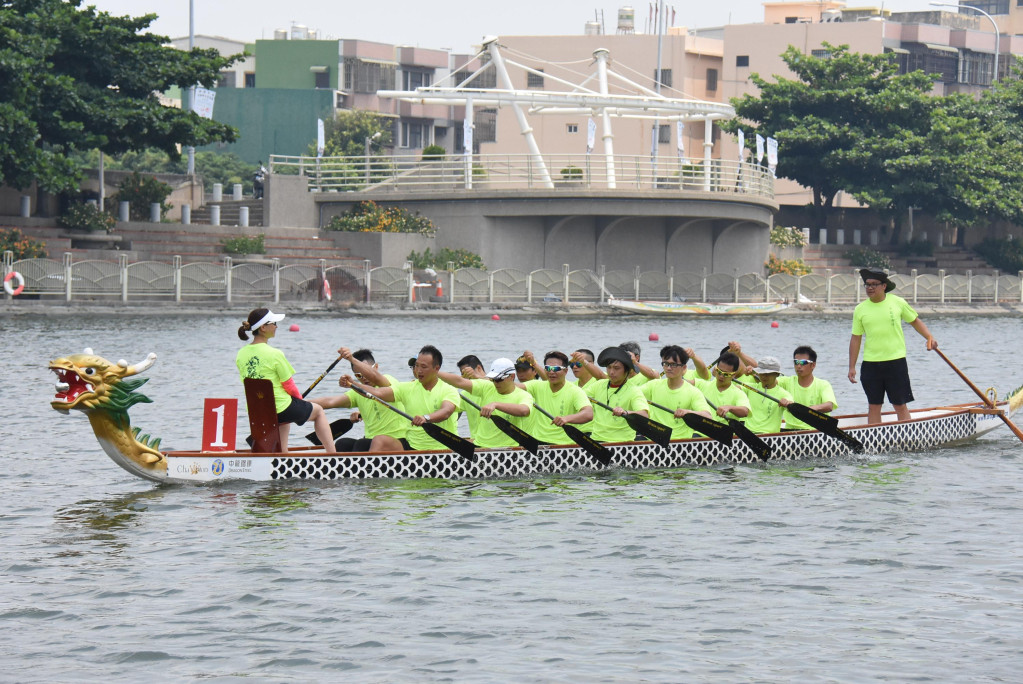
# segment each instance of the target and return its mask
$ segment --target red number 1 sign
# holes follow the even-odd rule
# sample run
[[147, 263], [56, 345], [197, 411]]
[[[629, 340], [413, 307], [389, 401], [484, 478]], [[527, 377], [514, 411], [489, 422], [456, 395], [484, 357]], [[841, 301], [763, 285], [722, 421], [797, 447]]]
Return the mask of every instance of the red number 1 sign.
[[234, 398], [215, 399], [207, 397], [204, 401], [203, 424], [202, 452], [235, 451], [236, 438], [238, 400]]

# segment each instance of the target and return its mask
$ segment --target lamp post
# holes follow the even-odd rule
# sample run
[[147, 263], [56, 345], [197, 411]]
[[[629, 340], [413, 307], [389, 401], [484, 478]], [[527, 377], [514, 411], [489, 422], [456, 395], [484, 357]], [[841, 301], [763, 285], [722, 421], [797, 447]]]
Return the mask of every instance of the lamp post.
[[941, 2], [933, 1], [928, 4], [933, 6], [946, 7], [954, 7], [960, 9], [967, 9], [974, 10], [988, 19], [991, 23], [993, 28], [995, 41], [994, 58], [994, 68], [991, 86], [993, 88], [995, 83], [998, 79], [999, 57], [999, 29], [998, 25], [989, 13], [978, 7], [970, 5], [947, 2]]
[[367, 186], [370, 184], [371, 171], [370, 166], [371, 146], [373, 141], [381, 136], [381, 132], [379, 130], [371, 136], [365, 136], [365, 151], [364, 170], [365, 182]]

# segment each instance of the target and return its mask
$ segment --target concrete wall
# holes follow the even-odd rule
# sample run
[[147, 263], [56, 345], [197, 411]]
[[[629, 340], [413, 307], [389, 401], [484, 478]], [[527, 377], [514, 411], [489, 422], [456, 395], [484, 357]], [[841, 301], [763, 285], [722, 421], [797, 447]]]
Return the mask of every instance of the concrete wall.
[[411, 251], [422, 253], [428, 248], [435, 254], [439, 249], [435, 239], [420, 235], [406, 234], [339, 232], [332, 231], [327, 234], [336, 246], [349, 248], [350, 253], [370, 260], [372, 266], [401, 266]]
[[308, 179], [302, 176], [292, 176], [276, 174], [269, 174], [265, 182], [264, 224], [268, 226], [291, 227], [321, 227], [319, 208], [316, 203], [314, 194], [308, 192]]

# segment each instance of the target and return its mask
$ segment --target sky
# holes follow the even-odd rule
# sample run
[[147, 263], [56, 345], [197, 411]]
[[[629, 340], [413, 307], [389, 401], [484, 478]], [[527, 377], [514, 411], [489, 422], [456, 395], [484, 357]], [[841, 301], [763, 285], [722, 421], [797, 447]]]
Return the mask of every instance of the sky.
[[[616, 4], [600, 4], [599, 0], [512, 0], [498, 3], [491, 0], [388, 0], [381, 3], [347, 0], [193, 0], [195, 34], [220, 36], [244, 42], [273, 38], [274, 29], [288, 29], [295, 24], [318, 30], [321, 38], [352, 38], [429, 48], [448, 48], [458, 52], [469, 52], [486, 35], [581, 35], [586, 22], [602, 11], [606, 33], [615, 33], [618, 7], [629, 5], [635, 8], [636, 32], [644, 32], [651, 3], [622, 1]], [[763, 20], [762, 0], [722, 0], [718, 2], [676, 2], [665, 2], [665, 8], [675, 7], [675, 25], [693, 28], [738, 23], [755, 23]], [[82, 0], [82, 6], [91, 5], [115, 15], [158, 14], [149, 31], [172, 38], [189, 35], [189, 0]], [[848, 7], [877, 6], [897, 11], [928, 10], [927, 0], [850, 1]], [[670, 8], [664, 13], [671, 19]]]

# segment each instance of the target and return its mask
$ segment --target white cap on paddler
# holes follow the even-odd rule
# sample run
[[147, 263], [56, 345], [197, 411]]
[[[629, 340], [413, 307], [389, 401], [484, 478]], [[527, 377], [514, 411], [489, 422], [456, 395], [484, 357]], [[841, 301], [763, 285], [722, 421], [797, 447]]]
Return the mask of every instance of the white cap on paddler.
[[757, 365], [753, 370], [754, 373], [761, 374], [782, 374], [780, 361], [776, 357], [766, 356], [759, 360]]
[[285, 318], [285, 314], [276, 314], [268, 309], [266, 314], [257, 322], [251, 325], [251, 330], [257, 330], [264, 325], [270, 323], [277, 323]]
[[515, 368], [514, 364], [510, 359], [502, 357], [494, 360], [486, 377], [493, 380], [501, 380], [515, 374]]

